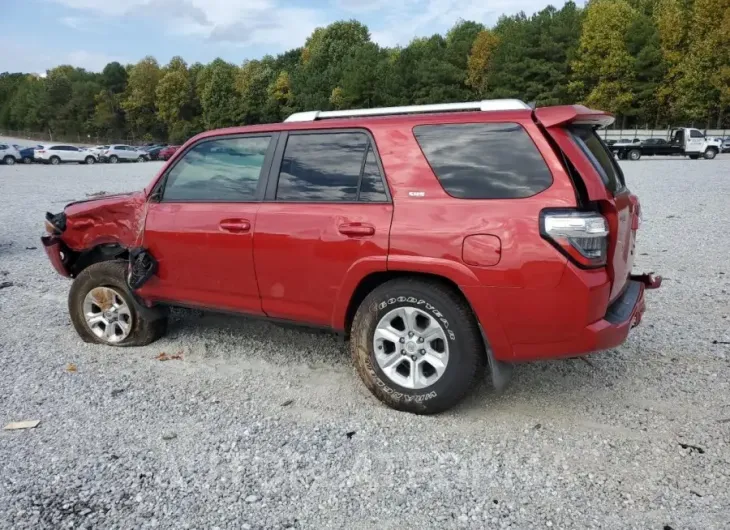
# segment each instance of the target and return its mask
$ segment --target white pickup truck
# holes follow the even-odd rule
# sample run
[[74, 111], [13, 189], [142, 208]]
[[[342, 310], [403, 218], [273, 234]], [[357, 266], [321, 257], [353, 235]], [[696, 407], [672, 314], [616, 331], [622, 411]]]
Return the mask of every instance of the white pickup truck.
[[687, 156], [691, 159], [697, 159], [701, 157], [712, 159], [722, 151], [722, 142], [716, 139], [708, 139], [700, 130], [693, 128], [677, 128], [671, 130], [670, 140], [659, 142], [644, 142], [628, 144], [617, 143], [610, 147], [611, 151], [615, 153], [619, 159], [638, 160], [643, 156], [665, 156], [674, 155]]

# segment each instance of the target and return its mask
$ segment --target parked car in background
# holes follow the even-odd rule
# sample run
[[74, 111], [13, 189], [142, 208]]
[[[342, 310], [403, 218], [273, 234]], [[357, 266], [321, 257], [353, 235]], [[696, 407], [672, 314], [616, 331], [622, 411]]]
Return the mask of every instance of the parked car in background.
[[30, 164], [34, 162], [35, 158], [34, 152], [36, 148], [40, 148], [42, 146], [28, 147], [24, 147], [17, 145], [13, 145], [19, 152], [21, 157], [21, 161], [26, 164]]
[[164, 149], [164, 146], [155, 146], [150, 148], [146, 149], [149, 159], [154, 161], [159, 159], [159, 154], [162, 149]]
[[87, 148], [85, 149], [90, 152], [99, 159], [103, 153], [111, 146], [107, 145], [97, 145], [97, 146]]
[[21, 161], [22, 158], [20, 153], [17, 148], [13, 145], [8, 144], [0, 143], [0, 162], [1, 162], [7, 165], [13, 165], [17, 162]]
[[595, 131], [614, 122], [612, 115], [578, 105], [534, 108], [515, 99], [407, 107], [299, 112], [279, 123], [216, 130], [197, 135], [142, 191], [71, 203], [60, 213], [46, 215], [45, 251], [58, 273], [73, 278], [68, 301], [71, 322], [83, 341], [113, 346], [143, 346], [165, 334], [168, 305], [200, 307], [327, 328], [349, 338], [352, 361], [368, 390], [390, 407], [419, 414], [438, 413], [461, 401], [488, 364], [494, 385], [501, 388], [509, 377], [512, 363], [574, 356], [618, 346], [641, 321], [646, 307], [645, 290], [659, 287], [662, 278], [632, 273], [641, 207], [638, 197], [630, 192], [621, 169]]
[[164, 161], [169, 160], [169, 158], [181, 147], [177, 145], [171, 145], [173, 146], [168, 146], [160, 150], [158, 154], [158, 159]]
[[149, 160], [149, 156], [143, 149], [127, 145], [117, 145], [110, 145], [108, 149], [101, 156], [101, 160], [111, 163], [117, 163], [121, 161], [131, 161], [144, 162]]
[[63, 144], [47, 144], [36, 148], [34, 152], [34, 157], [37, 161], [54, 165], [65, 163], [77, 163], [92, 164], [98, 161], [98, 157], [92, 153], [84, 149], [79, 148], [75, 146]]
[[721, 146], [721, 152], [724, 153], [729, 153], [730, 151], [730, 137], [727, 137], [723, 139]]

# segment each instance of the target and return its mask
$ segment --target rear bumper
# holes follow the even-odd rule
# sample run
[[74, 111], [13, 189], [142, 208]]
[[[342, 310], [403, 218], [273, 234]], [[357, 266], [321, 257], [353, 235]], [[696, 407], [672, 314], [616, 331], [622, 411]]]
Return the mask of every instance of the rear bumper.
[[645, 295], [646, 285], [638, 281], [631, 280], [622, 294], [609, 307], [603, 318], [585, 327], [577, 336], [566, 341], [542, 344], [513, 344], [513, 360], [524, 361], [576, 356], [617, 347], [627, 339], [630, 329], [640, 324], [646, 308]]
[[[537, 305], [537, 312], [530, 314], [506, 315], [502, 312], [508, 308], [512, 314], [517, 306], [524, 309], [525, 305], [511, 306], [500, 303], [498, 310], [484, 299], [476, 300], [469, 295], [477, 293], [465, 291], [473, 306], [485, 331], [495, 359], [507, 362], [535, 361], [577, 356], [616, 347], [626, 340], [631, 329], [641, 322], [646, 308], [645, 290], [659, 288], [662, 278], [649, 275], [632, 276], [622, 294], [608, 306], [604, 313], [599, 307], [605, 307], [608, 287], [600, 284], [593, 289], [575, 288], [568, 291], [552, 291], [552, 297], [562, 300], [567, 299], [571, 302], [567, 308], [551, 302], [547, 304], [536, 296], [531, 297], [532, 302]], [[509, 320], [521, 316], [521, 333]], [[561, 338], [556, 332], [548, 332], [550, 328], [557, 330], [566, 330]], [[575, 326], [587, 315], [589, 324]], [[519, 294], [513, 293], [512, 298], [517, 298]], [[576, 300], [581, 300], [583, 304], [577, 305]]]
[[41, 240], [45, 252], [55, 270], [64, 277], [71, 277], [71, 275], [66, 264], [66, 260], [68, 253], [68, 251], [62, 241], [57, 237], [49, 235], [41, 236]]

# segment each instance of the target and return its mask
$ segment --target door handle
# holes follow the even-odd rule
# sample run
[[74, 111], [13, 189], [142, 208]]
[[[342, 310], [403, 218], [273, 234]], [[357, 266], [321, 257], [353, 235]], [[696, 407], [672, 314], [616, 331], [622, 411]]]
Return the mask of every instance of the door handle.
[[220, 221], [219, 225], [220, 228], [225, 231], [235, 233], [244, 233], [249, 231], [251, 226], [249, 220], [239, 219], [228, 219]]
[[375, 227], [371, 225], [367, 224], [357, 223], [348, 223], [339, 225], [338, 229], [339, 233], [349, 236], [356, 237], [369, 236], [374, 235], [375, 231]]

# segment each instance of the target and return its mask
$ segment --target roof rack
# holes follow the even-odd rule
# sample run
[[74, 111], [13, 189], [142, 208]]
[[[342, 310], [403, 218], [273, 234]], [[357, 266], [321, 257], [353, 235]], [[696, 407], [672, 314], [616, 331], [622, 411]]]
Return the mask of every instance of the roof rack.
[[492, 111], [515, 110], [531, 110], [530, 106], [518, 99], [495, 99], [470, 102], [420, 105], [361, 109], [330, 111], [308, 111], [295, 113], [286, 118], [284, 122], [305, 122], [325, 119], [344, 118], [406, 114], [469, 111]]

